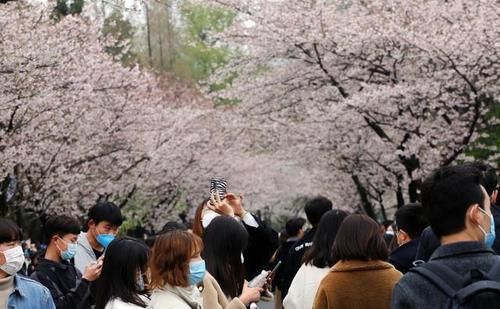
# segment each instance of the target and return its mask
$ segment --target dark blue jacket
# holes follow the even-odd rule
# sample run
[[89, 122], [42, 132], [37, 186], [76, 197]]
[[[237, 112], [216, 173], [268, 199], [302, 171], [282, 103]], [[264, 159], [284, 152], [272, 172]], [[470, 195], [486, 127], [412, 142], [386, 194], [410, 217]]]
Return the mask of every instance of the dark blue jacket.
[[420, 260], [426, 262], [430, 259], [431, 256], [434, 252], [440, 245], [440, 240], [435, 234], [430, 226], [426, 227], [421, 234], [419, 243], [416, 255], [415, 260]]
[[402, 273], [405, 274], [409, 269], [413, 267], [413, 263], [415, 259], [416, 254], [419, 243], [419, 238], [418, 238], [406, 243], [395, 249], [391, 254], [389, 258], [389, 262], [398, 270]]

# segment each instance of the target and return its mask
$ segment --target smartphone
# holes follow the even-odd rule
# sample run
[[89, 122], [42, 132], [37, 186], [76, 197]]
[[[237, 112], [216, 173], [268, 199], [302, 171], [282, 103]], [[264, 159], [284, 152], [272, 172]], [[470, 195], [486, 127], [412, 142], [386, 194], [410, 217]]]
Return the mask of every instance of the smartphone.
[[217, 192], [221, 201], [224, 199], [227, 193], [227, 183], [225, 179], [219, 177], [215, 177], [210, 179], [210, 192], [211, 194]]
[[272, 278], [280, 266], [282, 262], [281, 260], [280, 260], [271, 271], [267, 276], [267, 278]]

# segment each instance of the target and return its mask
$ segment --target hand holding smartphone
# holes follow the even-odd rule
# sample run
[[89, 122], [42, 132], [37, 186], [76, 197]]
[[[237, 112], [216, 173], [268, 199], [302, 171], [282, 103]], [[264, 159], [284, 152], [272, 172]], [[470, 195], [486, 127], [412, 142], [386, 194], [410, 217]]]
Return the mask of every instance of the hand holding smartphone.
[[264, 270], [257, 276], [249, 282], [248, 286], [251, 287], [258, 287], [263, 288], [274, 275], [277, 270], [281, 264], [281, 261], [278, 261], [278, 262], [274, 268], [270, 271], [264, 271]]
[[220, 177], [215, 177], [210, 179], [210, 191], [211, 195], [213, 194], [217, 194], [220, 200], [221, 201], [225, 199], [227, 192], [227, 184], [226, 180]]

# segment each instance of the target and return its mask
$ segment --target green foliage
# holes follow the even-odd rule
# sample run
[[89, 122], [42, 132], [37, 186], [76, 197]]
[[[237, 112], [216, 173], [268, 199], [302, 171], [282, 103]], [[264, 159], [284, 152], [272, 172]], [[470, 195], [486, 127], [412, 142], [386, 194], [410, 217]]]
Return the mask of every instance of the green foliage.
[[[120, 234], [127, 234], [139, 227], [155, 230], [155, 226], [151, 223], [157, 223], [156, 230], [158, 230], [169, 220], [179, 221], [179, 214], [188, 210], [188, 205], [186, 198], [187, 195], [185, 191], [177, 190], [169, 197], [165, 203], [159, 205], [158, 201], [148, 199], [139, 193], [136, 193], [129, 197], [121, 210], [125, 218], [125, 220], [120, 227]], [[159, 222], [158, 218], [152, 218], [152, 214], [151, 210], [161, 208], [162, 218], [166, 222]], [[120, 205], [124, 200], [122, 199], [118, 199], [115, 204]], [[147, 226], [145, 226], [145, 222], [149, 222]]]
[[[125, 218], [125, 220], [120, 227], [120, 233], [125, 234], [129, 231], [135, 229], [136, 227], [141, 225], [142, 220], [147, 214], [147, 209], [143, 206], [145, 201], [139, 194], [135, 194], [128, 199], [126, 205], [121, 209], [122, 213]], [[121, 204], [121, 201], [117, 201], [117, 204]]]
[[[227, 76], [221, 83], [214, 83], [209, 85], [209, 92], [212, 93], [216, 93], [216, 92], [224, 90], [227, 86], [231, 85], [233, 80], [238, 76], [238, 74], [234, 72], [233, 72]], [[235, 98], [226, 98], [218, 96], [213, 99], [213, 100], [215, 107], [221, 106], [236, 105], [242, 102], [240, 101], [242, 100]]]
[[201, 83], [208, 78], [213, 71], [227, 63], [231, 56], [231, 52], [228, 47], [216, 47], [216, 41], [211, 38], [211, 34], [221, 32], [232, 24], [235, 17], [235, 13], [225, 10], [212, 8], [186, 3], [182, 8], [181, 12], [184, 23], [180, 37], [182, 41], [176, 52], [176, 56], [173, 66], [173, 71], [182, 78], [191, 80], [195, 82]]
[[212, 100], [214, 101], [214, 105], [215, 107], [222, 106], [239, 105], [237, 104], [241, 103], [241, 100], [236, 98], [230, 98], [216, 97]]
[[59, 20], [65, 16], [70, 15], [77, 15], [81, 13], [83, 9], [84, 5], [84, 0], [57, 0], [56, 5], [53, 10], [52, 14], [52, 18], [53, 18], [58, 21]]
[[474, 157], [474, 158], [490, 162], [495, 163], [497, 167], [500, 167], [500, 158], [497, 156], [500, 149], [500, 102], [492, 98], [484, 100], [488, 110], [488, 111], [484, 117], [485, 121], [480, 125], [478, 130], [480, 137], [470, 146], [466, 152], [466, 154]]
[[116, 10], [105, 19], [102, 31], [105, 37], [111, 37], [113, 40], [113, 44], [109, 46], [106, 46], [106, 52], [112, 55], [124, 65], [133, 65], [136, 60], [136, 55], [131, 50], [131, 44], [134, 34], [134, 28], [130, 22], [126, 19], [120, 11]]
[[73, 0], [70, 5], [70, 6], [69, 10], [70, 14], [79, 14], [82, 12], [84, 4], [84, 0]]

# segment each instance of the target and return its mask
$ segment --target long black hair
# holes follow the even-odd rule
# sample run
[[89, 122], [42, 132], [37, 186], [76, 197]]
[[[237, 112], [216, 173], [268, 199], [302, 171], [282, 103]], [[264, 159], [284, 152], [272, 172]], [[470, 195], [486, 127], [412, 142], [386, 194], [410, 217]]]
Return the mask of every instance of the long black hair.
[[312, 246], [307, 250], [303, 258], [303, 264], [311, 264], [319, 268], [323, 268], [329, 266], [333, 266], [333, 261], [331, 255], [331, 249], [335, 240], [338, 230], [343, 220], [348, 216], [348, 212], [336, 209], [326, 212], [321, 219], [314, 237]]
[[224, 293], [231, 298], [237, 297], [241, 294], [243, 287], [245, 275], [245, 270], [241, 258], [242, 252], [246, 247], [248, 240], [248, 233], [243, 225], [233, 218], [226, 216], [219, 216], [212, 220], [204, 232], [203, 237], [204, 248], [201, 256], [205, 259], [208, 272], [216, 279]]
[[112, 241], [106, 250], [102, 272], [97, 282], [96, 309], [104, 309], [107, 303], [113, 299], [118, 298], [124, 302], [140, 306], [145, 308], [148, 305], [138, 295], [144, 291], [140, 291], [137, 285], [138, 274], [142, 275], [146, 270], [148, 259], [149, 249], [145, 243], [133, 238], [126, 237], [122, 238], [118, 238]]

